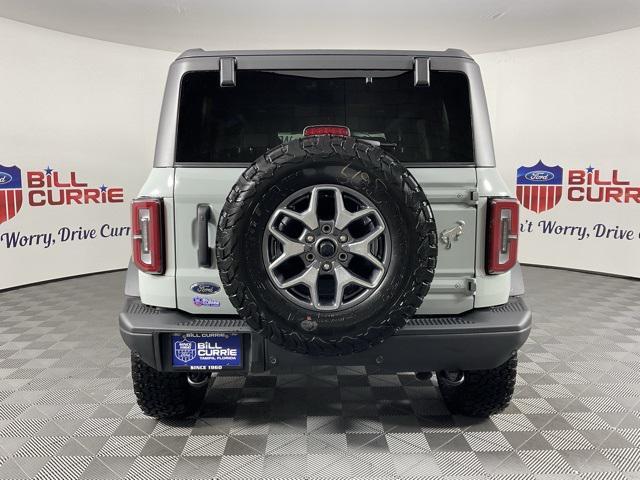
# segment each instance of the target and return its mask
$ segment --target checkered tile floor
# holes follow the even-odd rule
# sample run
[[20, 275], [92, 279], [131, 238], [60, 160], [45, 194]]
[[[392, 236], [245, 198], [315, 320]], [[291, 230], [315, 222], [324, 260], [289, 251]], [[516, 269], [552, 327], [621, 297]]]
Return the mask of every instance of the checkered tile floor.
[[524, 268], [528, 301], [535, 313], [535, 329], [521, 353], [516, 394], [511, 406], [503, 413], [483, 421], [449, 415], [434, 384], [417, 381], [412, 374], [384, 375], [355, 368], [321, 368], [308, 375], [218, 377], [208, 392], [204, 406], [196, 418], [177, 422], [159, 422], [144, 416], [137, 407], [131, 387], [128, 352], [118, 334], [116, 316], [122, 301], [123, 273], [104, 274], [0, 293], [0, 478], [371, 478], [384, 479], [450, 477], [512, 479], [556, 478], [591, 479], [640, 479], [640, 282], [593, 275], [536, 268]]

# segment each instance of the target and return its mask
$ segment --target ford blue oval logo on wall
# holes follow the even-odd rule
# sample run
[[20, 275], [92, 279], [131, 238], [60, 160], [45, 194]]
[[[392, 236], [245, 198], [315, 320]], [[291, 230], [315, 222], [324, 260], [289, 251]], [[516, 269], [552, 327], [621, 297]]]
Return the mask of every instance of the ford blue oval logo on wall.
[[554, 178], [554, 174], [551, 172], [543, 170], [535, 170], [525, 174], [525, 178], [531, 181], [542, 182], [546, 182], [551, 180]]
[[11, 182], [13, 178], [9, 173], [4, 172], [0, 171], [0, 185], [7, 184]]
[[203, 295], [207, 295], [217, 293], [221, 289], [217, 284], [209, 282], [199, 282], [191, 285], [191, 290], [195, 293]]

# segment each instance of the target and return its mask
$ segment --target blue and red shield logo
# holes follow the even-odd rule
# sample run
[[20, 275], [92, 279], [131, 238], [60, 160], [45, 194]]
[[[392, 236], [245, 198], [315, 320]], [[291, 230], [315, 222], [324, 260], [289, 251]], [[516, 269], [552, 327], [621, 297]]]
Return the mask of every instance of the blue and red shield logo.
[[15, 166], [11, 167], [5, 167], [0, 164], [0, 224], [1, 224], [13, 218], [18, 213], [21, 208], [23, 200], [21, 172], [19, 168]]
[[537, 213], [543, 212], [552, 208], [559, 202], [562, 192], [563, 169], [559, 166], [551, 167], [547, 166], [540, 160], [538, 163], [531, 167], [520, 166], [517, 171], [516, 194], [519, 201], [522, 206]]

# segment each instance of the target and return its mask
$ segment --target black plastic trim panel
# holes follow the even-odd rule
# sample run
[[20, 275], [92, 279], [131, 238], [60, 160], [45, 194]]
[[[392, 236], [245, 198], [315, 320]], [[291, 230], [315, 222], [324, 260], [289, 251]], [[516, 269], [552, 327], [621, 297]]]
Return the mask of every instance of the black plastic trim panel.
[[237, 317], [192, 315], [181, 311], [151, 307], [142, 304], [138, 297], [128, 297], [120, 317], [120, 329], [122, 337], [129, 348], [139, 353], [145, 362], [159, 370], [171, 370], [167, 336], [172, 333], [243, 333], [245, 349], [245, 369], [250, 372], [296, 370], [325, 365], [372, 365], [382, 370], [397, 371], [425, 371], [445, 369], [459, 369], [468, 370], [492, 368], [501, 364], [527, 340], [531, 326], [531, 313], [522, 297], [511, 297], [505, 305], [473, 310], [457, 315], [429, 316], [415, 317], [394, 336], [382, 343], [363, 352], [341, 357], [317, 357], [286, 351], [267, 341], [251, 330], [245, 322]]

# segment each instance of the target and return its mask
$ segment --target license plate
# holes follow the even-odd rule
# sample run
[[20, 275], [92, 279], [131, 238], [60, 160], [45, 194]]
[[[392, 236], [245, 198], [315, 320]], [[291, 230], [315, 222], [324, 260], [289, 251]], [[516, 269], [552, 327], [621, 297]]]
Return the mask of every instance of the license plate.
[[172, 363], [174, 367], [185, 368], [192, 370], [220, 370], [226, 368], [242, 368], [242, 336], [238, 334], [173, 334], [172, 339]]

